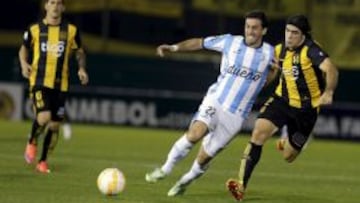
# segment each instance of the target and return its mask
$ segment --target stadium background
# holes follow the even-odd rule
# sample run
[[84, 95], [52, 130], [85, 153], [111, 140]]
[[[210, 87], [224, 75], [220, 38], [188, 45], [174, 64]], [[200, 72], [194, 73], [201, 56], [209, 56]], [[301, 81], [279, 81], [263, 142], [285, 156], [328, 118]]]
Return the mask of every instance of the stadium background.
[[[330, 138], [360, 140], [360, 93], [357, 88], [360, 77], [360, 0], [269, 0], [265, 1], [257, 0], [93, 0], [68, 0], [66, 4], [66, 17], [79, 26], [82, 32], [83, 42], [88, 54], [88, 69], [91, 81], [88, 88], [79, 87], [76, 76], [71, 78], [72, 85], [70, 98], [67, 105], [71, 122], [139, 126], [161, 128], [182, 129], [186, 127], [208, 86], [217, 76], [219, 56], [208, 51], [186, 54], [176, 54], [164, 59], [156, 58], [155, 47], [162, 43], [172, 43], [190, 37], [202, 37], [224, 33], [243, 33], [243, 14], [252, 9], [263, 9], [270, 17], [270, 27], [266, 40], [273, 44], [279, 42], [283, 37], [285, 20], [290, 14], [303, 13], [310, 17], [315, 39], [327, 50], [340, 71], [340, 79], [334, 105], [323, 109], [315, 130], [315, 136]], [[25, 120], [33, 117], [26, 93], [26, 83], [21, 76], [17, 54], [22, 38], [22, 33], [28, 24], [40, 18], [43, 5], [40, 0], [12, 0], [0, 13], [0, 117], [12, 120]], [[255, 110], [244, 127], [244, 132], [249, 132], [252, 128], [253, 121], [256, 116]], [[261, 104], [268, 94], [269, 90], [262, 93], [258, 103]], [[76, 73], [76, 64], [72, 61], [74, 67], [71, 72]]]

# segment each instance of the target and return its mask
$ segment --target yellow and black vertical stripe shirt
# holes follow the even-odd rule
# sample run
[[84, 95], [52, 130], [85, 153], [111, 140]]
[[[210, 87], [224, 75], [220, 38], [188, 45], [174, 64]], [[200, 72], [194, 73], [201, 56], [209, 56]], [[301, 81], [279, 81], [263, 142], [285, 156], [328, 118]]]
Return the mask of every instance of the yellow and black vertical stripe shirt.
[[294, 50], [290, 50], [286, 48], [284, 43], [278, 44], [275, 48], [275, 57], [280, 61], [281, 73], [279, 83], [274, 94], [282, 98], [291, 106], [297, 108], [315, 108], [319, 106], [319, 99], [325, 87], [325, 81], [323, 73], [318, 66], [329, 56], [311, 39], [306, 39], [302, 45]]
[[48, 25], [44, 20], [30, 26], [27, 31], [25, 31], [23, 38], [23, 45], [31, 51], [32, 55], [32, 70], [29, 79], [30, 87], [46, 87], [52, 89], [57, 89], [61, 91], [67, 91], [69, 84], [69, 59], [73, 50], [81, 47], [81, 41], [79, 32], [76, 26], [65, 21], [63, 21], [58, 25], [54, 26], [52, 25]]

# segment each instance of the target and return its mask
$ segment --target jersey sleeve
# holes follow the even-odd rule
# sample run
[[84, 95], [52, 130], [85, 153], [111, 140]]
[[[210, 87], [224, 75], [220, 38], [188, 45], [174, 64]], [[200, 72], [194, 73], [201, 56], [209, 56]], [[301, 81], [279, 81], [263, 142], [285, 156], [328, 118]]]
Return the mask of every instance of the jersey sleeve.
[[74, 40], [71, 47], [73, 49], [78, 49], [82, 47], [82, 43], [80, 33], [78, 29], [76, 29]]
[[33, 40], [32, 35], [30, 29], [26, 30], [23, 34], [23, 43], [22, 43], [26, 48], [30, 49], [32, 44], [32, 38]]
[[310, 48], [308, 52], [308, 56], [311, 60], [311, 61], [314, 66], [319, 66], [323, 61], [325, 59], [328, 57], [329, 57], [329, 55], [321, 49], [318, 45], [314, 43]]
[[211, 36], [204, 38], [203, 43], [203, 48], [210, 50], [218, 51], [219, 52], [223, 52], [226, 46], [226, 42], [228, 42], [232, 36], [233, 35], [228, 34], [224, 34], [224, 35]]

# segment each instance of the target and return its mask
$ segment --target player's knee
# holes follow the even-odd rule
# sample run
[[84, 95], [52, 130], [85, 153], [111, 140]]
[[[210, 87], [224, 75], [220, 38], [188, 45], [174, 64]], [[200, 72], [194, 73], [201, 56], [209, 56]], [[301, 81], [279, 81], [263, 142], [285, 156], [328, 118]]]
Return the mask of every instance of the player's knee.
[[195, 143], [205, 136], [207, 132], [207, 126], [204, 124], [200, 122], [195, 122], [190, 128], [186, 134], [189, 141]]
[[258, 145], [263, 145], [267, 139], [268, 138], [272, 135], [265, 130], [261, 128], [255, 128], [252, 133], [251, 142], [252, 142]]
[[43, 112], [45, 113], [40, 113], [38, 114], [36, 120], [37, 118], [37, 121], [40, 126], [44, 126], [50, 122], [51, 118], [51, 117], [50, 113], [47, 113]]
[[251, 141], [256, 144], [259, 145], [263, 145], [267, 139], [271, 137], [272, 135], [276, 130], [277, 129], [275, 125], [273, 125], [270, 121], [263, 119], [258, 119], [255, 124], [255, 126], [252, 132], [252, 134]]

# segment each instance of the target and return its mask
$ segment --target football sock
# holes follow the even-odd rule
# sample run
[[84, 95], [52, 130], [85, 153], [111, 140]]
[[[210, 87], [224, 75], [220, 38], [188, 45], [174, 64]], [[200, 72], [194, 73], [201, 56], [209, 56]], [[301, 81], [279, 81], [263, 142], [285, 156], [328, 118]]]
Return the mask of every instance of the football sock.
[[244, 152], [243, 156], [241, 160], [239, 175], [239, 179], [241, 184], [246, 188], [247, 184], [254, 169], [260, 159], [262, 150], [262, 145], [257, 145], [253, 143], [249, 142]]
[[165, 163], [161, 168], [161, 169], [164, 173], [169, 174], [172, 170], [176, 163], [184, 158], [189, 152], [193, 146], [194, 144], [187, 140], [186, 135], [185, 133], [180, 139], [178, 139], [172, 147], [167, 157], [167, 159]]
[[194, 180], [198, 178], [203, 174], [204, 174], [208, 167], [208, 165], [202, 166], [199, 164], [197, 160], [195, 160], [191, 168], [187, 173], [182, 176], [179, 182], [182, 184], [189, 184]]
[[32, 126], [30, 137], [28, 141], [30, 143], [37, 144], [37, 140], [39, 136], [43, 131], [45, 127], [46, 126], [40, 126], [36, 119], [35, 119]]
[[48, 129], [45, 136], [44, 140], [42, 153], [41, 156], [40, 161], [46, 161], [48, 153], [49, 148], [51, 143], [53, 132], [51, 129]]

